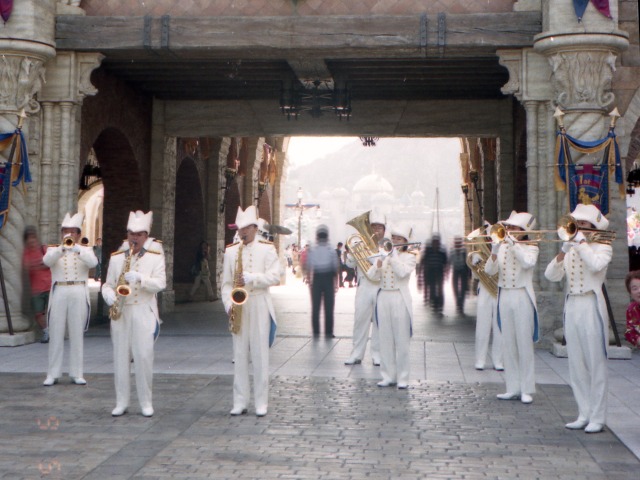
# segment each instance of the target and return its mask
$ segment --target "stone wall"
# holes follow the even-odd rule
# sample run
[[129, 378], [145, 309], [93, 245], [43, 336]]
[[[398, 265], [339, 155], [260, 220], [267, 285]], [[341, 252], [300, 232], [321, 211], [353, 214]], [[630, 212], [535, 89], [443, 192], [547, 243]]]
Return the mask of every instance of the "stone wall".
[[169, 0], [146, 0], [142, 2], [133, 2], [129, 0], [83, 0], [81, 4], [87, 15], [96, 16], [131, 16], [150, 15], [159, 16], [163, 15], [182, 16], [276, 16], [319, 15], [393, 15], [452, 13], [491, 13], [512, 12], [514, 0], [439, 0], [435, 1], [413, 0], [398, 1], [394, 0], [377, 0], [355, 1], [351, 0], [331, 1], [287, 0], [258, 0], [229, 2], [229, 0], [202, 0], [198, 2]]

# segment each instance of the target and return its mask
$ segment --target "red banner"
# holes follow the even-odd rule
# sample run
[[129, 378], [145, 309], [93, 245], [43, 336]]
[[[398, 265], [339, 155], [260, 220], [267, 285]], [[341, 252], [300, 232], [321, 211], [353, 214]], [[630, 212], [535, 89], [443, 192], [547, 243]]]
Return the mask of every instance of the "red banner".
[[591, 0], [592, 3], [599, 12], [605, 16], [609, 18], [611, 18], [610, 8], [609, 4], [609, 0]]

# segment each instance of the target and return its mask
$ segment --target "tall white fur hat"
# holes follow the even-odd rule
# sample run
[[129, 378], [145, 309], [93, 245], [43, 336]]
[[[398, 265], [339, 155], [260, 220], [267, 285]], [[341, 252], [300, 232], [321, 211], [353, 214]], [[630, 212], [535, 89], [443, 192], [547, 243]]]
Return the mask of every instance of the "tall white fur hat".
[[250, 225], [254, 225], [258, 226], [258, 217], [257, 212], [255, 206], [251, 205], [247, 209], [243, 211], [241, 207], [238, 207], [238, 209], [235, 222], [238, 230], [246, 227]]
[[600, 211], [598, 208], [593, 205], [578, 204], [574, 210], [571, 214], [576, 220], [588, 221], [597, 229], [604, 230], [608, 228], [609, 222]]
[[400, 236], [401, 237], [408, 241], [412, 235], [412, 227], [407, 225], [392, 224], [390, 227], [390, 235]]
[[84, 215], [81, 213], [77, 213], [71, 217], [70, 213], [67, 213], [62, 221], [61, 228], [74, 228], [81, 229], [84, 218]]
[[530, 213], [524, 212], [520, 212], [512, 211], [509, 218], [501, 223], [509, 225], [516, 226], [521, 228], [525, 231], [530, 231], [534, 229], [536, 224], [536, 219]]
[[133, 233], [144, 232], [150, 233], [153, 217], [152, 211], [145, 213], [139, 210], [135, 212], [130, 212], [127, 226], [127, 230]]
[[375, 209], [370, 212], [369, 216], [369, 220], [370, 224], [380, 224], [386, 227], [386, 217], [383, 213], [378, 210]]

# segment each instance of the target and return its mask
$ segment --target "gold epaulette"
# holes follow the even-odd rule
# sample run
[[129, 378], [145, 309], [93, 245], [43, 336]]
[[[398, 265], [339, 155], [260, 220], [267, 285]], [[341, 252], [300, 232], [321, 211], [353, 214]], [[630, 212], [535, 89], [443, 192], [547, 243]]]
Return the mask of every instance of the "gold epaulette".
[[51, 244], [47, 245], [48, 249], [49, 247], [54, 248], [55, 248], [61, 245], [59, 244]]
[[146, 253], [157, 254], [159, 255], [163, 253], [162, 252], [154, 250], [147, 250]]
[[154, 237], [154, 241], [161, 244], [163, 243], [162, 240], [156, 239]]
[[406, 252], [417, 256], [421, 253], [419, 251], [415, 250], [409, 250]]
[[260, 238], [259, 242], [265, 244], [273, 245], [273, 242], [261, 239]]
[[240, 243], [239, 241], [231, 244], [226, 245], [226, 248], [228, 248], [236, 245]]
[[110, 255], [112, 256], [115, 256], [116, 255], [125, 253], [125, 250], [122, 250], [114, 252]]

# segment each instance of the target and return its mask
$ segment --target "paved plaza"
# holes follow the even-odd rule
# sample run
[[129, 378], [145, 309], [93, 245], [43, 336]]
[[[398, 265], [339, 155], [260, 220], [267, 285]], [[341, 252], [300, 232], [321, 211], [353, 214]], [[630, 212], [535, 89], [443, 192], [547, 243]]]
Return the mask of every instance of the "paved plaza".
[[608, 425], [604, 433], [592, 435], [563, 428], [578, 415], [569, 385], [567, 360], [555, 357], [545, 350], [536, 350], [537, 392], [531, 405], [495, 399], [504, 389], [502, 372], [474, 370], [474, 299], [468, 301], [464, 316], [457, 315], [448, 297], [443, 317], [431, 315], [415, 295], [415, 327], [411, 355], [412, 381], [408, 390], [376, 387], [380, 369], [372, 365], [368, 352], [362, 365], [348, 367], [343, 364], [350, 352], [354, 289], [342, 289], [337, 298], [336, 338], [313, 339], [310, 334], [310, 305], [305, 285], [290, 277], [287, 285], [272, 289], [279, 318], [279, 333], [270, 355], [272, 377], [268, 416], [258, 419], [251, 408], [243, 417], [229, 417], [232, 394], [232, 348], [220, 302], [179, 304], [175, 312], [164, 316], [163, 330], [156, 346], [153, 418], [141, 417], [134, 392], [128, 414], [114, 419], [109, 413], [115, 405], [111, 345], [106, 324], [94, 324], [85, 337], [85, 387], [71, 385], [66, 377], [56, 387], [42, 387], [47, 365], [47, 346], [39, 344], [0, 349], [0, 479], [311, 479], [636, 479], [640, 468], [640, 362], [635, 352], [632, 360], [609, 360], [610, 384]]

